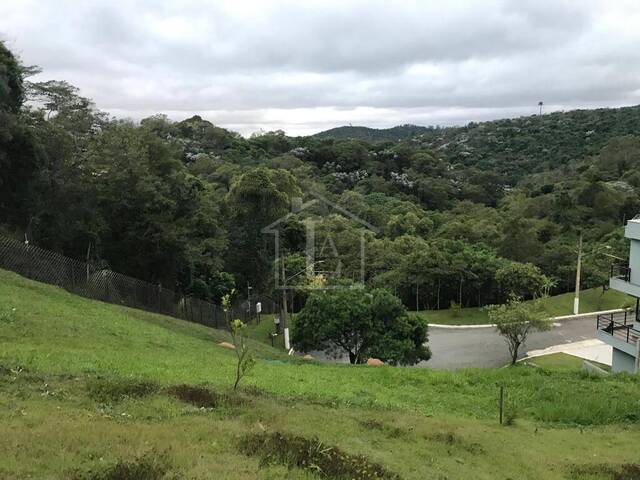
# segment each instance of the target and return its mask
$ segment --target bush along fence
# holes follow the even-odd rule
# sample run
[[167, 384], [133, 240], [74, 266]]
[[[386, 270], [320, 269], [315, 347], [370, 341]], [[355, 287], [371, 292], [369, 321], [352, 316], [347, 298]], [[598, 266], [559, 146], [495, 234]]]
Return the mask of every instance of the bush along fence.
[[[169, 289], [86, 263], [8, 237], [0, 236], [0, 268], [10, 270], [30, 279], [60, 287], [72, 293], [93, 299], [167, 315], [216, 328], [227, 328], [223, 309], [219, 305], [189, 296], [182, 296]], [[242, 305], [232, 307], [230, 314], [232, 318], [240, 318], [246, 321], [251, 320], [246, 302]], [[268, 302], [266, 306], [263, 302], [263, 312], [271, 310], [276, 307]]]

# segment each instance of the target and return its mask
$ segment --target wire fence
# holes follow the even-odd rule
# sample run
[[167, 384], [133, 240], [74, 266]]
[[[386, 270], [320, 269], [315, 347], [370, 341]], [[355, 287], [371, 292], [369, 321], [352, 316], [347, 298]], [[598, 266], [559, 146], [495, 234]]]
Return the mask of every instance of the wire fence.
[[[70, 292], [88, 298], [167, 315], [216, 328], [227, 328], [224, 311], [219, 305], [189, 296], [182, 296], [171, 290], [106, 269], [99, 268], [89, 263], [82, 262], [48, 250], [7, 237], [0, 236], [0, 268], [10, 270], [30, 279], [60, 287]], [[231, 318], [240, 318], [244, 321], [250, 321], [255, 315], [246, 302], [242, 305], [236, 305], [231, 308], [230, 314]], [[269, 313], [277, 307], [268, 299], [263, 305], [263, 312]]]

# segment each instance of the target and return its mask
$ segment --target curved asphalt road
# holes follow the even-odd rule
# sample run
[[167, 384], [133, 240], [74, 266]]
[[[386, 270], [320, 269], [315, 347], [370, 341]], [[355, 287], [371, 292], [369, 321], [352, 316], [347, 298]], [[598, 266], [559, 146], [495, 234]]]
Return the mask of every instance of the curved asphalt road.
[[[510, 360], [507, 346], [503, 338], [497, 334], [495, 328], [471, 328], [449, 329], [430, 326], [429, 331], [429, 345], [432, 352], [432, 358], [427, 362], [422, 362], [420, 366], [439, 369], [453, 369], [469, 367], [498, 367], [506, 365]], [[596, 318], [595, 316], [572, 320], [563, 320], [547, 332], [531, 332], [525, 345], [520, 348], [520, 357], [525, 356], [527, 351], [549, 347], [555, 345], [596, 338]]]

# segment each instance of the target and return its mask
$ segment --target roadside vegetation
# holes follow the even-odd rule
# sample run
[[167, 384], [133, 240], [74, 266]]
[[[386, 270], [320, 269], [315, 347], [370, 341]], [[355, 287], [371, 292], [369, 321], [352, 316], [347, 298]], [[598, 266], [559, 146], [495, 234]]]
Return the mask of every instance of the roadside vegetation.
[[[628, 307], [633, 306], [634, 299], [620, 292], [609, 289], [604, 291], [601, 286], [581, 291], [580, 298], [580, 312], [584, 313]], [[419, 315], [426, 319], [429, 324], [461, 325], [468, 324], [491, 324], [487, 308], [470, 307], [472, 308], [419, 311]], [[574, 292], [545, 297], [541, 305], [542, 310], [550, 317], [572, 315]]]
[[[434, 310], [407, 313], [420, 316], [430, 324], [457, 325], [473, 325], [490, 324], [487, 307], [470, 307], [470, 308]], [[581, 312], [585, 313], [634, 306], [632, 298], [614, 290], [604, 290], [600, 287], [585, 290], [581, 291]], [[551, 317], [572, 315], [574, 293], [568, 293], [542, 298], [541, 307], [546, 316]], [[257, 319], [249, 323], [246, 330], [247, 336], [254, 340], [271, 345], [272, 335], [275, 331], [274, 314], [261, 314], [259, 324]], [[283, 335], [273, 336], [273, 346], [282, 350], [284, 349]], [[295, 330], [297, 314], [293, 314], [288, 321]]]
[[517, 361], [520, 348], [524, 346], [530, 333], [537, 331], [546, 331], [552, 329], [552, 322], [541, 309], [540, 304], [542, 300], [538, 299], [527, 304], [523, 302], [517, 297], [513, 296], [508, 302], [502, 305], [495, 305], [488, 307], [490, 320], [494, 324], [499, 335], [503, 337], [507, 344], [511, 359], [511, 364], [514, 365]]
[[342, 288], [316, 291], [310, 295], [304, 307], [296, 317], [293, 332], [293, 345], [301, 351], [325, 351], [339, 355], [346, 354], [352, 364], [366, 363], [368, 359], [373, 358], [395, 365], [413, 365], [430, 358], [431, 353], [427, 345], [427, 325], [424, 319], [408, 314], [406, 308], [399, 299], [387, 290], [377, 289], [370, 291], [360, 288]]
[[[230, 338], [228, 333], [162, 316], [80, 298], [56, 288], [31, 281], [0, 270], [0, 300], [15, 309], [14, 321], [0, 325], [0, 448], [4, 453], [0, 476], [41, 477], [45, 472], [75, 478], [108, 478], [115, 471], [152, 471], [138, 478], [153, 479], [157, 471], [174, 478], [318, 478], [319, 472], [305, 467], [302, 461], [328, 448], [347, 459], [364, 458], [367, 465], [380, 465], [388, 474], [410, 479], [437, 477], [490, 479], [506, 475], [516, 479], [611, 478], [604, 475], [580, 478], [581, 472], [621, 470], [637, 460], [634, 441], [640, 429], [640, 380], [630, 374], [593, 377], [574, 369], [552, 369], [520, 365], [510, 368], [448, 372], [417, 368], [353, 366], [307, 362], [287, 356], [261, 342], [247, 341], [256, 354], [256, 364], [234, 393], [236, 353], [215, 344]], [[497, 398], [499, 385], [505, 385], [506, 405], [514, 426], [498, 426]], [[294, 457], [273, 456], [267, 442], [274, 437], [291, 439]], [[266, 442], [263, 454], [244, 455], [242, 441]]]

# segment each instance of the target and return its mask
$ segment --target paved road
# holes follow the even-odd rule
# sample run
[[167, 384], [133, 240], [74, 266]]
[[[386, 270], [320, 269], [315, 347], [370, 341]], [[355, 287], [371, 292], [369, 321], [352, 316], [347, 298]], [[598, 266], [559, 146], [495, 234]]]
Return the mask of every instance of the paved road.
[[[496, 332], [494, 328], [458, 329], [449, 329], [434, 327], [430, 327], [429, 334], [429, 343], [432, 353], [432, 358], [419, 366], [441, 369], [452, 369], [468, 367], [498, 367], [506, 364], [510, 361], [506, 342]], [[520, 356], [524, 356], [528, 350], [534, 350], [556, 345], [595, 338], [595, 316], [574, 320], [565, 320], [548, 332], [534, 332], [530, 334], [525, 346], [521, 347]]]

